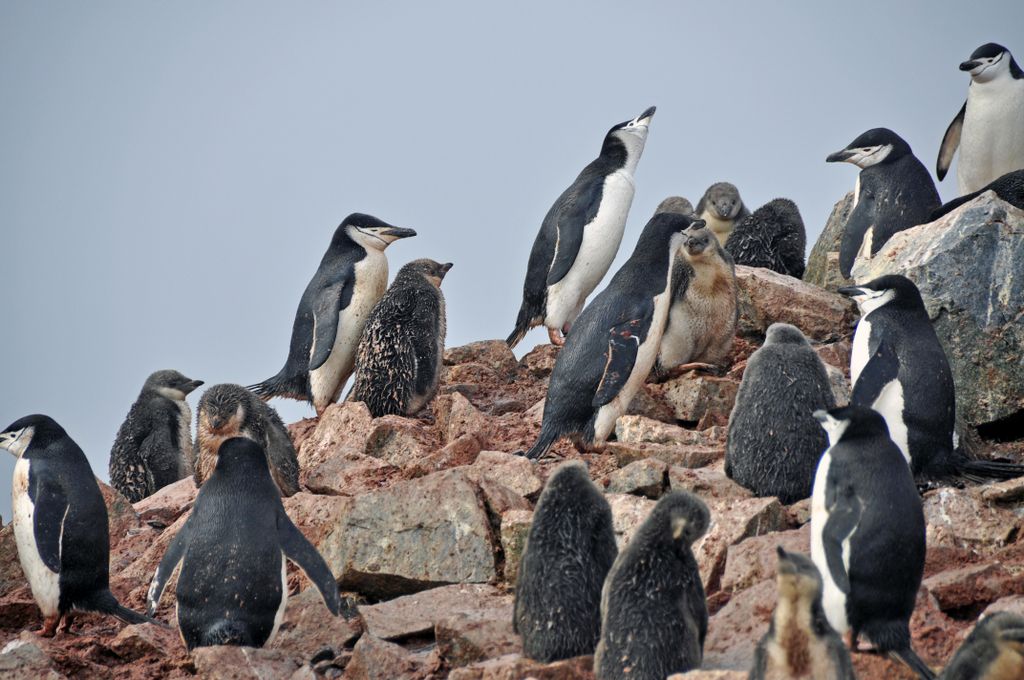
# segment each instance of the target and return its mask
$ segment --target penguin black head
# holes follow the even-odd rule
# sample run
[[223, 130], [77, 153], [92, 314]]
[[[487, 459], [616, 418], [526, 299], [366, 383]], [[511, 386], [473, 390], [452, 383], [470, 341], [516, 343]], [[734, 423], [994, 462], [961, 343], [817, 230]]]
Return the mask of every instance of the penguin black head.
[[885, 128], [875, 128], [862, 133], [843, 149], [827, 156], [826, 162], [849, 162], [863, 169], [885, 162], [891, 162], [912, 152], [908, 143], [892, 130]]
[[737, 187], [729, 182], [717, 182], [707, 189], [702, 200], [705, 205], [711, 208], [718, 218], [725, 220], [731, 220], [737, 217], [744, 206]]
[[901, 275], [885, 275], [860, 285], [840, 288], [836, 291], [850, 297], [857, 303], [862, 316], [884, 305], [891, 304], [911, 309], [924, 309], [924, 303], [919, 290], [911, 280]]
[[44, 450], [52, 443], [68, 437], [66, 431], [54, 420], [48, 416], [40, 414], [33, 414], [19, 419], [0, 432], [0, 449], [5, 449], [17, 458], [21, 458], [31, 444], [34, 450]]
[[419, 276], [424, 278], [433, 285], [439, 288], [445, 276], [452, 267], [454, 263], [439, 263], [431, 259], [421, 258], [410, 262], [403, 266], [396, 276], [396, 281], [400, 278], [404, 279], [411, 276]]
[[656, 517], [668, 527], [672, 540], [690, 546], [707, 532], [710, 525], [710, 513], [705, 503], [696, 495], [683, 491], [674, 491], [662, 497], [651, 512], [652, 517]]
[[234, 437], [227, 440], [220, 446], [215, 469], [215, 474], [221, 475], [239, 473], [255, 476], [265, 476], [270, 479], [269, 469], [266, 455], [262, 447], [257, 442], [245, 437]]
[[683, 247], [688, 237], [688, 230], [694, 230], [702, 228], [705, 224], [703, 220], [696, 219], [692, 216], [669, 212], [654, 214], [644, 228], [638, 241], [634, 253], [643, 253], [647, 259], [660, 260], [662, 255], [665, 242], [669, 242], [669, 252], [676, 253], [679, 248]]
[[1024, 73], [1015, 61], [1009, 50], [1003, 46], [996, 43], [987, 43], [976, 49], [971, 55], [969, 60], [961, 63], [958, 69], [970, 73], [973, 82], [985, 83], [992, 80], [1001, 75], [1009, 73], [1015, 79], [1024, 79]]
[[625, 151], [627, 155], [638, 157], [643, 150], [649, 129], [656, 107], [652, 106], [633, 119], [614, 125], [606, 134], [602, 147], [602, 155], [621, 153]]
[[818, 410], [813, 413], [813, 417], [817, 420], [828, 436], [830, 447], [840, 442], [860, 437], [884, 435], [888, 438], [889, 432], [885, 420], [878, 412], [870, 408], [857, 405], [852, 405], [828, 410]]
[[683, 197], [677, 196], [670, 196], [660, 202], [655, 211], [656, 214], [666, 212], [688, 215], [694, 215], [694, 208], [690, 201]]
[[344, 219], [335, 232], [331, 245], [331, 249], [349, 242], [354, 242], [365, 248], [370, 248], [382, 251], [395, 240], [416, 236], [415, 230], [393, 226], [373, 216], [360, 213], [353, 213]]
[[766, 334], [765, 345], [772, 344], [790, 344], [805, 345], [809, 346], [809, 342], [802, 332], [795, 326], [785, 323], [773, 323], [767, 330]]
[[777, 574], [778, 589], [780, 598], [793, 599], [804, 598], [814, 600], [820, 597], [822, 589], [822, 580], [818, 569], [810, 558], [800, 553], [786, 551], [781, 546], [777, 546], [778, 563]]
[[144, 391], [156, 392], [167, 398], [178, 401], [184, 400], [186, 396], [205, 382], [201, 380], [192, 380], [175, 370], [168, 370], [155, 371], [147, 379], [143, 387]]

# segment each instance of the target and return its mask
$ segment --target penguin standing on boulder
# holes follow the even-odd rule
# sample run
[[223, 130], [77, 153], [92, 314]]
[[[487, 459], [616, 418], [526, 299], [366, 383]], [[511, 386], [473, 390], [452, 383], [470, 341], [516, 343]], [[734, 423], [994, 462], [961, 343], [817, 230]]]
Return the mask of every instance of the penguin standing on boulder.
[[984, 618], [978, 623], [939, 677], [939, 680], [1019, 680], [1024, 677], [1024, 616], [1008, 611], [1000, 611]]
[[737, 265], [766, 268], [801, 280], [805, 267], [806, 232], [803, 221], [796, 204], [789, 199], [777, 198], [762, 206], [737, 223], [725, 245], [725, 250], [730, 254]]
[[707, 223], [709, 229], [713, 231], [721, 246], [725, 245], [735, 225], [750, 214], [743, 202], [736, 186], [728, 182], [718, 182], [710, 186], [699, 201], [695, 210], [696, 215]]
[[541, 324], [546, 325], [552, 344], [561, 345], [565, 342], [558, 334], [565, 335], [580, 313], [587, 298], [608, 271], [618, 250], [635, 190], [634, 174], [643, 151], [655, 107], [650, 107], [634, 119], [616, 125], [606, 134], [599, 157], [587, 165], [573, 183], [560, 195], [545, 217], [530, 254], [523, 292], [523, 299], [514, 329], [506, 341], [513, 348], [531, 328]]
[[839, 634], [851, 633], [851, 648], [857, 652], [858, 636], [863, 633], [878, 651], [906, 664], [922, 678], [930, 680], [936, 676], [912, 649], [909, 624], [924, 571], [925, 553], [925, 521], [921, 502], [910, 471], [889, 435], [883, 418], [877, 412], [859, 405], [814, 413], [828, 435], [830, 447], [823, 453], [816, 472], [811, 508], [811, 556], [823, 579], [823, 608], [829, 623]]
[[970, 73], [971, 81], [965, 103], [946, 131], [939, 151], [937, 163], [937, 176], [941, 182], [948, 171], [958, 146], [961, 154], [957, 170], [958, 187], [961, 195], [974, 192], [1006, 173], [1024, 168], [1024, 73], [1007, 48], [995, 43], [987, 43], [974, 51], [969, 60], [960, 64], [960, 70]]
[[582, 313], [557, 358], [549, 381], [541, 431], [535, 444], [526, 455], [532, 459], [542, 457], [560, 436], [572, 436], [577, 446], [601, 445], [612, 431], [617, 418], [623, 414], [655, 363], [666, 323], [670, 304], [671, 264], [691, 225], [700, 228], [704, 222], [674, 213], [658, 213], [647, 223], [632, 254], [604, 289]]
[[336, 230], [319, 267], [303, 293], [294, 321], [288, 358], [285, 365], [277, 375], [249, 388], [265, 400], [274, 397], [284, 397], [312, 403], [319, 417], [328, 406], [336, 401], [352, 371], [357, 345], [369, 313], [387, 288], [388, 266], [384, 251], [394, 240], [416, 236], [415, 230], [395, 227], [369, 215], [355, 213], [347, 217]]
[[939, 207], [941, 201], [932, 179], [926, 168], [914, 155], [909, 144], [893, 131], [885, 128], [876, 128], [867, 131], [852, 141], [847, 147], [828, 156], [826, 162], [848, 162], [860, 168], [854, 195], [854, 205], [845, 226], [840, 246], [840, 269], [842, 276], [848, 279], [857, 256], [872, 257], [896, 233], [928, 222], [932, 211]]
[[44, 617], [44, 625], [38, 634], [49, 637], [70, 627], [73, 610], [110, 614], [128, 625], [154, 621], [120, 605], [109, 589], [109, 519], [104, 499], [84, 453], [59, 424], [46, 415], [29, 415], [15, 422], [0, 433], [0, 446], [17, 457], [13, 478], [12, 500], [14, 533], [21, 565], [35, 599]]
[[272, 640], [281, 623], [288, 597], [286, 560], [296, 562], [320, 592], [329, 611], [337, 617], [341, 604], [337, 585], [323, 558], [289, 519], [269, 472], [266, 455], [259, 443], [240, 437], [227, 440], [221, 447], [214, 472], [199, 491], [191, 514], [169, 545], [153, 577], [147, 597], [149, 615], [154, 614], [168, 580], [178, 565], [182, 564], [176, 589], [177, 617], [181, 635], [189, 651], [202, 646], [229, 645], [260, 647]]
[[191, 411], [185, 399], [188, 394], [204, 383], [200, 380], [191, 380], [175, 370], [161, 370], [150, 375], [120, 428], [110, 454], [109, 469], [111, 484], [133, 504], [153, 494], [160, 489], [189, 475], [195, 455], [191, 431]]
[[857, 302], [861, 315], [853, 337], [850, 371], [852, 390], [851, 404], [876, 409], [885, 419], [888, 431], [920, 483], [947, 483], [961, 478], [977, 482], [993, 479], [1010, 479], [1024, 474], [1024, 466], [1012, 463], [967, 459], [956, 446], [954, 430], [955, 418], [955, 388], [949, 362], [932, 325], [919, 290], [913, 282], [901, 275], [886, 275], [857, 286], [841, 288], [838, 292], [850, 296]]
[[427, 259], [419, 259], [404, 265], [387, 291], [371, 312], [358, 347], [353, 388], [348, 399], [365, 402], [374, 418], [390, 414], [406, 416], [414, 415], [428, 404], [436, 392], [441, 372], [446, 330], [445, 300], [439, 286], [453, 264], [443, 264]]

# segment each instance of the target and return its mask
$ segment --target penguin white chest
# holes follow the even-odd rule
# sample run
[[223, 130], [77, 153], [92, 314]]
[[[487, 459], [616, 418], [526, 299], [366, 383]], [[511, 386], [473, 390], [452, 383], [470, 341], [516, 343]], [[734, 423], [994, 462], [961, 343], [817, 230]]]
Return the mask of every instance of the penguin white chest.
[[[835, 582], [829, 569], [823, 543], [823, 530], [829, 516], [825, 503], [827, 481], [831, 462], [831, 448], [821, 456], [816, 473], [812, 492], [811, 513], [811, 557], [820, 572], [823, 581], [822, 602], [826, 617], [835, 630], [842, 635], [849, 629], [846, 612], [846, 597]], [[849, 565], [849, 538], [843, 541], [843, 563], [846, 570]]]
[[1024, 80], [1007, 80], [971, 86], [969, 93], [961, 137], [960, 152], [957, 174], [960, 193], [964, 194], [976, 191], [1005, 173], [1024, 167]]
[[705, 221], [707, 226], [715, 235], [720, 244], [724, 247], [735, 225], [735, 221], [730, 219], [722, 219], [712, 210], [704, 210], [699, 218]]
[[322, 408], [336, 400], [353, 369], [355, 356], [359, 340], [370, 312], [383, 295], [387, 287], [388, 265], [383, 253], [374, 249], [367, 249], [367, 255], [354, 265], [354, 281], [352, 297], [348, 306], [340, 312], [335, 340], [327, 361], [319, 368], [310, 372], [310, 386], [315, 407]]
[[182, 479], [192, 473], [195, 463], [195, 453], [191, 431], [191, 411], [188, 403], [183, 400], [176, 403], [179, 411], [178, 424], [179, 447], [181, 455], [179, 462], [178, 478]]
[[548, 288], [545, 321], [546, 326], [553, 329], [560, 329], [573, 322], [580, 312], [588, 295], [593, 291], [611, 266], [620, 245], [626, 221], [635, 191], [633, 176], [624, 170], [618, 170], [605, 178], [600, 206], [593, 220], [585, 226], [579, 250], [571, 267], [563, 278]]
[[264, 644], [268, 645], [274, 640], [283, 620], [289, 595], [287, 579], [287, 558], [283, 551], [280, 553], [281, 565], [281, 585], [282, 589], [280, 602], [276, 611], [272, 629], [267, 639]]
[[850, 367], [851, 379], [851, 386], [855, 386], [857, 381], [869, 358], [869, 343], [871, 331], [871, 324], [869, 319], [869, 315], [865, 315], [859, 321], [855, 331], [851, 351], [851, 363]]
[[58, 613], [59, 597], [59, 573], [50, 570], [41, 559], [36, 543], [34, 531], [34, 520], [35, 508], [29, 496], [29, 460], [21, 457], [15, 465], [12, 489], [12, 506], [15, 538], [20, 562], [34, 597], [44, 617], [52, 617]]

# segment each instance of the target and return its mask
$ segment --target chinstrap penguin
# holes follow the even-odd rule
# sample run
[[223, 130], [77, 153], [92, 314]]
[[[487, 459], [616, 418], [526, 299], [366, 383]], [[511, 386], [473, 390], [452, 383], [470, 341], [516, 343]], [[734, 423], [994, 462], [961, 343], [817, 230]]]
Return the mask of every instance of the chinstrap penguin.
[[542, 457], [559, 437], [570, 436], [578, 447], [601, 446], [613, 429], [616, 419], [623, 414], [654, 365], [667, 320], [670, 303], [671, 263], [690, 226], [702, 227], [704, 223], [676, 213], [658, 213], [647, 223], [632, 254], [604, 289], [583, 311], [557, 358], [549, 381], [541, 431], [535, 444], [526, 455], [532, 459]]
[[13, 478], [12, 499], [14, 534], [21, 566], [44, 619], [40, 635], [51, 636], [69, 628], [74, 611], [88, 611], [111, 615], [128, 624], [156, 622], [119, 604], [109, 588], [109, 519], [104, 499], [84, 453], [59, 424], [46, 415], [30, 415], [16, 421], [0, 433], [0, 447], [17, 457]]
[[977, 482], [993, 479], [1008, 479], [1024, 474], [1024, 466], [1005, 462], [968, 459], [957, 446], [955, 435], [955, 387], [948, 359], [935, 332], [918, 288], [912, 281], [902, 275], [886, 275], [857, 286], [840, 288], [838, 292], [849, 296], [857, 302], [861, 315], [853, 337], [850, 372], [852, 391], [851, 404], [874, 408], [885, 418], [889, 433], [910, 466], [916, 479], [922, 484], [947, 483], [961, 478]]
[[513, 621], [514, 630], [522, 636], [524, 656], [546, 663], [576, 656], [593, 654], [600, 635], [601, 588], [617, 554], [610, 506], [597, 486], [590, 480], [585, 465], [579, 461], [569, 461], [559, 466], [549, 479], [536, 506], [516, 582]]
[[709, 228], [715, 235], [721, 246], [725, 245], [736, 224], [750, 214], [743, 202], [736, 186], [728, 182], [718, 182], [709, 187], [699, 201], [695, 210], [696, 216], [706, 222]]
[[957, 174], [960, 195], [975, 192], [1006, 173], [1024, 168], [1024, 73], [1006, 47], [993, 43], [988, 43], [974, 50], [969, 60], [960, 64], [960, 70], [970, 73], [971, 80], [966, 101], [946, 131], [939, 150], [936, 173], [940, 181], [945, 177], [958, 146], [960, 150]]
[[354, 385], [347, 399], [365, 402], [374, 418], [390, 414], [412, 416], [426, 406], [435, 395], [440, 377], [446, 331], [445, 301], [439, 285], [453, 264], [442, 264], [426, 258], [410, 262], [401, 268], [387, 291], [371, 312], [358, 346], [354, 375]]
[[183, 641], [189, 651], [198, 647], [220, 645], [262, 646], [273, 639], [282, 621], [288, 596], [286, 559], [296, 563], [318, 589], [329, 611], [337, 617], [341, 604], [337, 584], [323, 558], [289, 519], [267, 467], [267, 457], [259, 444], [247, 438], [228, 439], [221, 447], [214, 472], [198, 493], [190, 516], [170, 543], [152, 579], [147, 598], [149, 615], [155, 613], [165, 586], [178, 564], [182, 563], [176, 590], [177, 620]]
[[764, 344], [749, 357], [729, 420], [725, 471], [727, 476], [762, 497], [778, 496], [781, 503], [789, 504], [810, 496], [818, 461], [827, 444], [827, 438], [812, 414], [818, 410], [835, 408], [835, 403], [826, 368], [801, 331], [790, 324], [776, 323], [769, 327]]
[[599, 680], [662, 680], [668, 676], [700, 667], [708, 623], [708, 615], [704, 589], [691, 545], [706, 533], [710, 523], [709, 509], [696, 495], [674, 490], [661, 498], [616, 559], [603, 586], [601, 605], [602, 629], [594, 660], [595, 677]]
[[886, 128], [874, 128], [860, 135], [843, 149], [827, 156], [826, 162], [848, 162], [860, 168], [854, 192], [854, 205], [845, 226], [840, 245], [840, 269], [842, 276], [849, 279], [855, 260], [859, 257], [871, 258], [895, 233], [929, 222], [931, 213], [942, 203], [930, 174], [913, 153], [909, 144], [893, 131]]
[[150, 375], [120, 428], [110, 454], [109, 469], [111, 485], [134, 503], [191, 474], [195, 455], [191, 430], [191, 411], [186, 401], [186, 396], [204, 383], [200, 380], [192, 380], [174, 370], [160, 370]]
[[740, 265], [766, 268], [798, 279], [802, 278], [805, 267], [806, 234], [803, 220], [795, 203], [789, 199], [777, 198], [760, 207], [737, 223], [725, 245], [725, 249], [732, 257], [735, 264]]
[[299, 491], [299, 469], [296, 453], [287, 429], [277, 412], [244, 387], [233, 384], [218, 384], [204, 392], [197, 409], [197, 446], [198, 454], [194, 474], [196, 485], [201, 486], [207, 481], [216, 467], [219, 451], [224, 442], [235, 437], [246, 437], [257, 442], [266, 453], [271, 476], [282, 496], [291, 496]]
[[930, 219], [934, 221], [976, 198], [987, 191], [992, 191], [1002, 200], [1024, 211], [1024, 169], [1007, 173], [976, 191], [964, 195], [948, 202], [933, 212]]
[[1008, 611], [1000, 611], [985, 617], [978, 623], [950, 661], [940, 676], [938, 680], [1019, 680], [1024, 677], [1024, 616]]
[[284, 397], [312, 403], [319, 417], [328, 406], [336, 401], [352, 371], [358, 342], [369, 313], [385, 291], [388, 279], [388, 266], [384, 251], [394, 240], [416, 236], [415, 230], [395, 227], [369, 215], [355, 213], [348, 216], [335, 231], [328, 249], [301, 298], [295, 317], [287, 362], [277, 375], [249, 388], [262, 398]]
[[573, 183], [559, 196], [546, 215], [531, 251], [523, 291], [523, 298], [514, 329], [506, 341], [513, 348], [531, 328], [541, 324], [547, 327], [551, 343], [563, 345], [563, 338], [579, 315], [587, 298], [608, 271], [618, 250], [635, 190], [634, 174], [644, 148], [655, 107], [650, 107], [634, 119], [614, 125], [605, 136], [599, 157], [585, 167]]
[[748, 680], [771, 680], [776, 678], [816, 680], [855, 680], [850, 655], [841, 638], [829, 624], [822, 606], [822, 579], [812, 560], [802, 554], [785, 551], [780, 545], [777, 549], [778, 559], [777, 580], [777, 601], [768, 632], [759, 642], [755, 651], [753, 667]]
[[826, 411], [816, 411], [814, 415], [828, 434], [829, 448], [823, 453], [816, 472], [811, 507], [811, 556], [823, 579], [823, 608], [829, 623], [840, 634], [850, 633], [852, 650], [857, 651], [858, 637], [863, 633], [879, 651], [906, 664], [922, 678], [931, 679], [935, 675], [911, 648], [909, 623], [923, 575], [926, 548], [924, 513], [914, 480], [897, 446], [890, 438], [884, 419], [876, 412], [863, 406], [852, 406]]

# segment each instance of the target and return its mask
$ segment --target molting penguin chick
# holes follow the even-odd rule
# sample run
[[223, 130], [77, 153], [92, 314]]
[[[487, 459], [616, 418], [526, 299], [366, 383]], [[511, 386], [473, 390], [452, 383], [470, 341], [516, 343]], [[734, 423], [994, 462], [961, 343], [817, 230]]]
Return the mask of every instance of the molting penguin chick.
[[806, 234], [803, 220], [795, 203], [789, 199], [777, 198], [755, 210], [752, 214], [738, 222], [725, 245], [726, 250], [737, 265], [766, 268], [799, 279], [803, 276], [805, 265]]
[[818, 410], [835, 408], [835, 403], [825, 366], [799, 329], [789, 324], [776, 323], [769, 327], [764, 344], [749, 358], [729, 421], [725, 470], [728, 476], [760, 497], [778, 496], [782, 503], [789, 504], [810, 496], [815, 473], [821, 453], [827, 446], [827, 438], [812, 414]]
[[662, 200], [656, 208], [655, 213], [669, 212], [692, 216], [694, 215], [694, 209], [692, 203], [686, 198], [679, 196], [671, 196]]
[[743, 202], [736, 186], [728, 182], [718, 182], [710, 186], [699, 201], [695, 211], [697, 216], [706, 222], [709, 228], [715, 235], [721, 245], [725, 245], [736, 223], [750, 214]]
[[386, 290], [388, 276], [388, 266], [384, 251], [393, 241], [417, 235], [415, 230], [395, 227], [369, 215], [355, 213], [347, 217], [336, 230], [319, 267], [303, 293], [295, 316], [288, 358], [285, 365], [277, 375], [249, 388], [262, 398], [285, 397], [312, 403], [319, 417], [328, 406], [336, 401], [352, 371], [357, 345], [370, 311]]
[[941, 674], [938, 680], [1018, 680], [1024, 677], [1024, 617], [1004, 610], [985, 617], [976, 626]]
[[889, 432], [920, 483], [947, 483], [961, 479], [980, 482], [990, 479], [1008, 479], [1024, 475], [1024, 465], [1003, 462], [968, 459], [955, 444], [955, 387], [949, 362], [933, 327], [919, 290], [912, 281], [902, 275], [886, 275], [857, 286], [841, 288], [838, 292], [850, 296], [857, 302], [861, 317], [855, 330], [851, 354], [851, 404], [874, 408], [885, 418]]
[[513, 348], [531, 328], [544, 323], [553, 344], [564, 344], [558, 333], [566, 334], [582, 309], [587, 298], [608, 271], [618, 250], [635, 190], [634, 174], [643, 151], [655, 107], [650, 107], [634, 119], [614, 125], [605, 136], [599, 157], [584, 168], [577, 178], [558, 198], [546, 214], [531, 251], [523, 291], [523, 298], [514, 329], [506, 341]]
[[872, 257], [896, 233], [927, 222], [932, 211], [940, 205], [941, 201], [930, 174], [913, 153], [908, 143], [893, 131], [885, 128], [875, 128], [860, 135], [845, 148], [829, 155], [825, 162], [849, 162], [860, 168], [854, 194], [854, 205], [845, 226], [840, 246], [840, 271], [845, 278], [849, 278], [855, 260], [859, 257]]
[[168, 580], [180, 562], [182, 566], [176, 590], [177, 618], [182, 638], [190, 652], [197, 647], [226, 644], [259, 647], [272, 640], [281, 624], [288, 596], [286, 558], [299, 565], [319, 591], [332, 615], [338, 615], [341, 605], [337, 584], [322, 557], [290, 520], [268, 471], [266, 455], [259, 444], [246, 438], [233, 438], [223, 444], [212, 475], [198, 493], [191, 515], [171, 542], [154, 575], [147, 596], [149, 614], [154, 614]]
[[933, 679], [934, 674], [912, 649], [909, 624], [925, 565], [925, 522], [921, 502], [910, 471], [889, 434], [884, 420], [877, 412], [859, 405], [814, 413], [828, 435], [830, 446], [821, 457], [815, 477], [811, 508], [811, 556], [823, 579], [823, 607], [829, 624], [841, 634], [851, 632], [851, 646], [856, 652], [858, 635], [864, 633], [879, 651], [905, 663], [922, 678]]
[[706, 533], [710, 522], [709, 510], [699, 498], [686, 492], [676, 491], [668, 494], [659, 501], [615, 561], [603, 587], [601, 604], [602, 630], [594, 661], [595, 674], [598, 680], [662, 680], [671, 674], [684, 672], [701, 666], [708, 619], [705, 595], [698, 567], [692, 552], [692, 544]]
[[721, 246], [711, 230], [707, 226], [687, 229], [683, 246], [677, 253], [672, 266], [671, 307], [656, 366], [656, 376], [666, 378], [690, 368], [700, 367], [718, 369], [727, 358], [731, 350], [738, 320], [738, 290], [732, 258]]
[[932, 213], [930, 220], [934, 221], [976, 198], [987, 191], [992, 191], [1002, 200], [1024, 211], [1024, 169], [1007, 173], [977, 191], [966, 194], [943, 205]]
[[261, 401], [251, 392], [242, 386], [231, 384], [219, 384], [208, 389], [203, 395], [199, 403], [197, 413], [197, 438], [198, 458], [194, 473], [197, 486], [201, 486], [208, 480], [216, 465], [220, 448], [226, 440], [236, 437], [246, 437], [257, 442], [266, 453], [272, 478], [283, 496], [290, 496], [298, 492], [299, 488], [297, 456], [286, 427], [275, 410]]
[[557, 358], [549, 381], [541, 431], [535, 444], [526, 455], [531, 458], [541, 457], [560, 436], [572, 436], [578, 446], [601, 445], [612, 431], [617, 418], [622, 415], [654, 365], [667, 320], [670, 303], [671, 263], [684, 238], [684, 231], [694, 223], [689, 216], [660, 212], [647, 223], [633, 253], [603, 290], [582, 313]]
[[590, 479], [585, 465], [579, 461], [570, 461], [559, 466], [549, 479], [535, 509], [515, 588], [514, 628], [522, 637], [525, 656], [545, 663], [576, 656], [592, 654], [600, 636], [600, 607], [602, 586], [617, 553], [610, 506], [600, 491]]
[[16, 421], [0, 433], [0, 447], [17, 457], [13, 478], [12, 499], [14, 533], [20, 562], [34, 597], [45, 619], [40, 635], [53, 637], [62, 621], [64, 630], [70, 626], [73, 610], [89, 611], [112, 615], [128, 625], [154, 621], [120, 605], [109, 589], [109, 545], [108, 513], [99, 487], [84, 453], [60, 425], [47, 415], [30, 415]]
[[822, 579], [813, 562], [804, 555], [785, 551], [782, 547], [777, 547], [778, 558], [777, 583], [777, 602], [768, 632], [759, 642], [754, 655], [754, 664], [748, 680], [769, 680], [775, 678], [819, 680], [855, 680], [850, 656], [840, 637], [828, 623], [822, 607]]
[[960, 150], [957, 177], [961, 195], [974, 192], [1004, 174], [1024, 167], [1024, 73], [1007, 48], [995, 43], [988, 43], [975, 50], [969, 60], [960, 64], [960, 70], [970, 73], [971, 81], [965, 103], [946, 131], [940, 147], [937, 163], [937, 176], [940, 181], [945, 177], [958, 146]]
[[441, 370], [446, 330], [445, 301], [439, 285], [451, 267], [451, 263], [442, 264], [428, 259], [418, 259], [403, 266], [388, 290], [371, 312], [358, 347], [353, 387], [348, 399], [365, 402], [374, 418], [389, 414], [411, 416], [427, 405], [436, 393]]
[[160, 489], [189, 475], [195, 458], [191, 430], [191, 412], [185, 397], [202, 384], [202, 380], [191, 380], [175, 370], [161, 370], [150, 375], [120, 428], [110, 454], [109, 469], [111, 485], [133, 503], [153, 494]]

